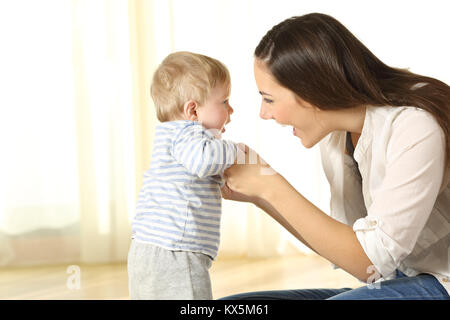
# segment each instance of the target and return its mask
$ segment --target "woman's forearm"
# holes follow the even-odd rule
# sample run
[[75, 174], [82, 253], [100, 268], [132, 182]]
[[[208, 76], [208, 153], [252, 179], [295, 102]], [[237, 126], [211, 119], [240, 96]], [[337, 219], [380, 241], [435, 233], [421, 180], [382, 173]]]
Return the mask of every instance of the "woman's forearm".
[[333, 219], [311, 203], [293, 188], [282, 176], [278, 175], [265, 176], [265, 185], [270, 186], [261, 197], [265, 200], [260, 203], [268, 202], [264, 206], [268, 213], [284, 226], [300, 240], [320, 255], [351, 274], [362, 281], [366, 281], [372, 274], [367, 272], [374, 269], [368, 267], [373, 266], [364, 251], [351, 227]]
[[294, 236], [299, 240], [305, 245], [312, 250], [315, 251], [305, 240], [289, 222], [266, 200], [261, 198], [258, 198], [254, 203], [256, 206], [264, 211], [268, 214], [275, 220], [279, 223]]

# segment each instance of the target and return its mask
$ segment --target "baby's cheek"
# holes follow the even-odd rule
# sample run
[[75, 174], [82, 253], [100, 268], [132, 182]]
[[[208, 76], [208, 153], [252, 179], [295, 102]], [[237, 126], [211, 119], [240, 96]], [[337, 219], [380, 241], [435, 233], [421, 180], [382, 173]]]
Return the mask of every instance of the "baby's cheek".
[[224, 112], [222, 111], [217, 113], [214, 119], [214, 124], [216, 128], [222, 128], [222, 127], [226, 121], [228, 116], [227, 112]]

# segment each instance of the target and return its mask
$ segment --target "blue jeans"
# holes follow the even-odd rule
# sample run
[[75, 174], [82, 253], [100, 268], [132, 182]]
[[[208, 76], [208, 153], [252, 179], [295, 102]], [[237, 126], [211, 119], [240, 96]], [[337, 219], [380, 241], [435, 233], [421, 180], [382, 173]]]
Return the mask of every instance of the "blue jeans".
[[348, 288], [334, 289], [308, 289], [286, 290], [263, 291], [257, 292], [243, 293], [225, 297], [219, 300], [326, 300], [403, 300], [430, 300], [434, 299], [441, 300], [450, 300], [449, 295], [445, 289], [434, 276], [427, 274], [420, 274], [413, 277], [409, 277], [397, 270], [395, 279], [387, 280], [367, 286], [363, 286], [355, 289]]

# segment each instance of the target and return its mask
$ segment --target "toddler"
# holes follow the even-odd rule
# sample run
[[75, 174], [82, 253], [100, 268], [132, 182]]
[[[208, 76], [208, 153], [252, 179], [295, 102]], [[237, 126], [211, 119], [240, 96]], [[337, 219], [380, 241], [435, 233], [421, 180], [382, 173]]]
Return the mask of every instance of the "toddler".
[[212, 299], [211, 283], [208, 269], [216, 258], [219, 245], [221, 210], [221, 188], [224, 184], [223, 172], [235, 162], [238, 150], [237, 145], [220, 138], [233, 112], [229, 102], [231, 84], [229, 72], [223, 64], [215, 59], [203, 55], [187, 52], [176, 52], [166, 57], [155, 72], [151, 88], [151, 94], [156, 108], [158, 120], [162, 123], [157, 125], [150, 168], [144, 175], [143, 185], [138, 198], [135, 217], [132, 222], [132, 239], [128, 257], [129, 290], [131, 299]]

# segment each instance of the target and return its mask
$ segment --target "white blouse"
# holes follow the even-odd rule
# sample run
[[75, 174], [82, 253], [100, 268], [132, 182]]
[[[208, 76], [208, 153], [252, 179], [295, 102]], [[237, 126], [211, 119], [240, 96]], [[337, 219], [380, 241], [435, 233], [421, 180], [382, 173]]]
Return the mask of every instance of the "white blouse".
[[425, 273], [434, 275], [450, 294], [450, 189], [448, 172], [444, 175], [445, 157], [445, 137], [442, 129], [430, 113], [416, 107], [391, 107], [367, 107], [362, 132], [354, 151], [354, 158], [359, 166], [356, 166], [352, 157], [345, 153], [346, 139], [346, 132], [340, 131], [331, 133], [320, 142], [322, 164], [327, 178], [330, 184], [331, 198], [330, 203], [331, 217], [348, 225], [352, 225], [357, 237], [369, 259], [382, 277], [380, 281], [394, 278], [396, 268], [409, 276]]

